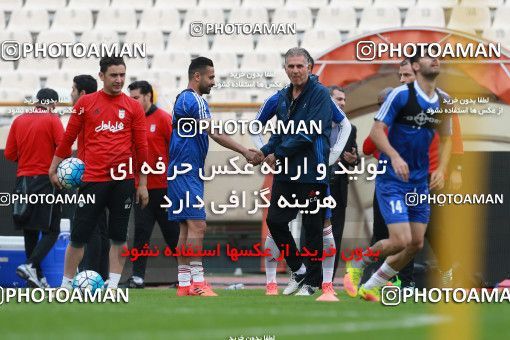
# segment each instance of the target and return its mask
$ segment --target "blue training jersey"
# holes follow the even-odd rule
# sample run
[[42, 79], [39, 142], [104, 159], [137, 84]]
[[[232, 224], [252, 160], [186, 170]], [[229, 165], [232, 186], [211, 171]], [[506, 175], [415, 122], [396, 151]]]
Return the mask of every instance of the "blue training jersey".
[[[272, 96], [265, 100], [265, 101], [259, 110], [255, 119], [260, 121], [265, 125], [276, 113], [277, 106], [279, 99], [280, 91], [276, 91]], [[334, 101], [331, 97], [331, 107], [333, 115], [332, 120], [334, 123], [339, 124], [345, 118], [345, 114], [338, 105]]]
[[[379, 111], [375, 116], [375, 120], [385, 123], [388, 127], [388, 140], [392, 146], [407, 163], [410, 171], [409, 178], [410, 183], [426, 182], [428, 177], [429, 165], [429, 147], [435, 133], [435, 129], [423, 126], [429, 121], [433, 119], [433, 116], [425, 114], [429, 109], [435, 110], [440, 108], [440, 99], [437, 93], [430, 99], [419, 87], [416, 80], [414, 86], [417, 102], [422, 111], [413, 117], [414, 124], [403, 124], [396, 121], [400, 112], [406, 105], [408, 101], [410, 93], [407, 84], [396, 88], [389, 94]], [[395, 174], [389, 158], [386, 154], [381, 153], [380, 160], [387, 160], [386, 169], [385, 173], [377, 177], [377, 180], [388, 180], [403, 181]], [[441, 126], [440, 134], [445, 135], [451, 135], [451, 117], [448, 117]]]
[[198, 174], [198, 169], [203, 168], [207, 154], [209, 145], [209, 139], [206, 131], [200, 133], [197, 131], [198, 127], [198, 121], [204, 119], [212, 119], [207, 102], [193, 90], [187, 89], [180, 93], [176, 100], [173, 111], [173, 130], [169, 150], [169, 160], [168, 175], [171, 176], [176, 165], [178, 169], [182, 169], [182, 163], [190, 163], [193, 169], [191, 174]]

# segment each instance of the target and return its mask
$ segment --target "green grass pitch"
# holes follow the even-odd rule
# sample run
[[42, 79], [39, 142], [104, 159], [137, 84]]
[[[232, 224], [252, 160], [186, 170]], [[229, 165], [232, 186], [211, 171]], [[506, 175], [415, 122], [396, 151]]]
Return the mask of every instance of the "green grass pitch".
[[[81, 304], [77, 303], [61, 304], [57, 303], [27, 304], [7, 303], [0, 306], [0, 339], [190, 339], [252, 339], [312, 339], [413, 339], [433, 339], [432, 329], [439, 323], [452, 323], [452, 317], [438, 314], [438, 304], [406, 304], [396, 307], [387, 307], [377, 303], [371, 303], [349, 297], [342, 292], [338, 293], [341, 301], [337, 303], [322, 303], [314, 301], [317, 296], [309, 297], [285, 296], [265, 297], [263, 289], [230, 290], [216, 289], [219, 297], [175, 297], [175, 289], [154, 289], [138, 290], [130, 289], [128, 304], [96, 303]], [[506, 304], [484, 304], [477, 306], [477, 323], [475, 339], [510, 339], [510, 306]]]

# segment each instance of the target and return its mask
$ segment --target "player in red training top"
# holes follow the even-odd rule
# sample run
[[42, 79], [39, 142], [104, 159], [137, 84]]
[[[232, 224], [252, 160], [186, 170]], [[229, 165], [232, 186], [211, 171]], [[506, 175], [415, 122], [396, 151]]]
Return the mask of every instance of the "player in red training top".
[[[47, 175], [55, 149], [62, 139], [64, 129], [58, 115], [54, 113], [55, 103], [59, 100], [57, 92], [47, 87], [38, 91], [36, 96], [37, 102], [35, 110], [20, 115], [12, 123], [8, 136], [4, 153], [5, 158], [18, 164], [15, 192], [19, 194], [56, 194]], [[42, 272], [40, 265], [57, 240], [60, 230], [61, 204], [34, 204], [15, 202], [13, 209], [13, 216], [15, 227], [23, 229], [26, 257], [26, 263], [17, 267], [16, 273], [27, 281], [29, 287], [49, 288], [47, 281]]]
[[[114, 57], [105, 57], [100, 60], [99, 76], [103, 84], [103, 89], [94, 93], [82, 96], [76, 103], [61, 144], [57, 147], [49, 172], [51, 183], [60, 188], [56, 171], [58, 165], [66, 155], [70, 153], [71, 147], [79, 134], [83, 132], [83, 150], [81, 154], [85, 165], [84, 182], [78, 191], [84, 195], [94, 195], [96, 204], [86, 204], [78, 207], [75, 214], [70, 243], [66, 251], [62, 287], [71, 288], [74, 275], [83, 255], [83, 246], [87, 243], [98, 220], [105, 208], [109, 209], [109, 223], [108, 234], [111, 241], [109, 264], [110, 270], [108, 288], [117, 288], [123, 268], [125, 260], [121, 255], [126, 244], [128, 222], [135, 189], [132, 170], [118, 177], [118, 174], [123, 167], [132, 164], [133, 152], [135, 152], [137, 162], [133, 170], [139, 172], [142, 164], [147, 161], [147, 144], [145, 115], [141, 106], [137, 101], [122, 93], [126, 70], [125, 64], [122, 58]], [[140, 181], [136, 194], [136, 202], [145, 207], [148, 203], [147, 179], [145, 175], [140, 175]]]
[[[179, 226], [177, 222], [168, 220], [167, 210], [161, 208], [161, 204], [166, 203], [164, 197], [167, 191], [167, 180], [166, 169], [169, 159], [168, 151], [172, 129], [172, 115], [153, 104], [154, 93], [151, 84], [146, 81], [135, 81], [128, 86], [132, 98], [139, 101], [145, 111], [148, 146], [148, 165], [153, 173], [147, 174], [147, 185], [149, 196], [149, 205], [143, 209], [134, 205], [135, 229], [133, 247], [141, 250], [145, 244], [149, 244], [154, 225], [157, 220], [167, 245], [173, 250], [177, 245], [179, 234]], [[127, 284], [127, 288], [143, 288], [147, 261], [147, 257], [142, 256], [133, 263], [133, 274]], [[138, 175], [134, 178], [137, 186]]]

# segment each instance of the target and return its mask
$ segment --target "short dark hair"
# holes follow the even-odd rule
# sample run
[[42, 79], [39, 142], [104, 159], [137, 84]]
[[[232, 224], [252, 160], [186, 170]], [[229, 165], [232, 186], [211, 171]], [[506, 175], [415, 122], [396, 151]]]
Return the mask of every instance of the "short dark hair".
[[200, 56], [192, 60], [189, 67], [188, 72], [188, 76], [190, 80], [192, 79], [195, 72], [199, 72], [202, 73], [208, 66], [213, 67], [214, 67], [212, 60], [208, 58]]
[[42, 88], [37, 92], [36, 97], [38, 103], [47, 102], [49, 103], [50, 101], [54, 103], [58, 103], [59, 99], [58, 93], [54, 90], [50, 88]]
[[78, 75], [73, 78], [73, 82], [75, 83], [76, 88], [78, 91], [78, 93], [84, 90], [86, 94], [88, 94], [96, 92], [98, 87], [96, 79], [90, 75], [82, 74], [83, 75]]
[[405, 58], [400, 62], [400, 66], [404, 66], [411, 63], [410, 59], [411, 58], [407, 57]]
[[333, 85], [328, 87], [330, 94], [331, 96], [335, 90], [342, 92], [345, 94], [345, 89], [341, 87], [336, 85]]
[[131, 83], [128, 87], [128, 90], [132, 91], [137, 89], [140, 90], [140, 93], [145, 95], [149, 93], [151, 94], [151, 103], [153, 103], [153, 99], [154, 95], [153, 93], [153, 89], [150, 83], [144, 80], [140, 80], [142, 81], [135, 81]]
[[437, 52], [438, 48], [437, 45], [427, 44], [423, 45], [421, 45], [420, 48], [417, 48], [415, 49], [415, 53], [411, 56], [409, 58], [410, 63], [418, 62], [420, 58], [422, 58], [430, 54], [428, 52], [429, 48], [431, 48], [435, 49]]
[[100, 59], [100, 72], [105, 73], [107, 70], [109, 66], [118, 65], [122, 65], [126, 66], [124, 61], [122, 57], [104, 57]]

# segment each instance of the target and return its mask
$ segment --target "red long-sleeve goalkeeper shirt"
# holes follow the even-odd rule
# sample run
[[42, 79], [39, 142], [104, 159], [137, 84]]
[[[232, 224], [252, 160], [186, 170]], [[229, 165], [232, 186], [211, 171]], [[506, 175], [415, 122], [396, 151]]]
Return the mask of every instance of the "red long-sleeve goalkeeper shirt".
[[[74, 106], [74, 110], [69, 121], [63, 138], [55, 153], [56, 156], [63, 158], [70, 152], [71, 148], [79, 133], [83, 131], [83, 140], [81, 156], [85, 164], [85, 171], [83, 181], [88, 182], [104, 182], [113, 180], [111, 174], [111, 168], [117, 169], [118, 165], [122, 163], [128, 164], [131, 157], [137, 160], [134, 172], [139, 171], [142, 163], [147, 161], [148, 146], [147, 142], [145, 114], [142, 107], [137, 101], [122, 93], [116, 96], [111, 96], [101, 90], [94, 93], [82, 96]], [[133, 174], [127, 174], [126, 178], [133, 178]], [[134, 158], [133, 152], [137, 153]]]

